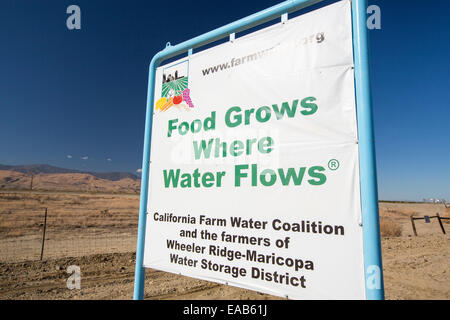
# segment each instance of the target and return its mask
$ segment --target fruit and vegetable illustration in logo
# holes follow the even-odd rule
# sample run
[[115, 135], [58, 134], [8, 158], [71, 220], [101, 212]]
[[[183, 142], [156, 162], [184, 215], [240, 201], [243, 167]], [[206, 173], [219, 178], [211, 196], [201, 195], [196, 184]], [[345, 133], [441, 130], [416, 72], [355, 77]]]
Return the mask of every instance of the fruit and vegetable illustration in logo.
[[190, 90], [188, 87], [188, 80], [189, 60], [184, 61], [169, 67], [163, 70], [162, 88], [161, 97], [155, 104], [155, 110], [158, 110], [163, 113], [173, 107], [182, 110], [190, 111], [194, 106], [194, 105], [190, 97]]

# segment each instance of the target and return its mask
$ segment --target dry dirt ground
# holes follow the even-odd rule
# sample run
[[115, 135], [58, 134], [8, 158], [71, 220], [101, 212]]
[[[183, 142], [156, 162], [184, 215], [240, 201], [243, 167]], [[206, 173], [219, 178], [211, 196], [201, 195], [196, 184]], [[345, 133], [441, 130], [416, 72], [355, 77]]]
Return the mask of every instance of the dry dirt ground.
[[[60, 193], [11, 193], [0, 193], [0, 299], [132, 299], [135, 258], [134, 254], [139, 196], [133, 195], [84, 194]], [[405, 203], [383, 203], [379, 204], [382, 227], [382, 246], [386, 299], [450, 299], [450, 223], [443, 223], [448, 234], [443, 235], [436, 218], [427, 223], [423, 220], [416, 221], [418, 236], [413, 235], [410, 216], [436, 215], [449, 216], [450, 211], [442, 205]], [[155, 270], [147, 270], [145, 299], [280, 299], [269, 295], [194, 279]], [[66, 271], [70, 265], [79, 266], [81, 271], [81, 289], [68, 290], [66, 283], [70, 275]], [[39, 261], [43, 217], [42, 210], [48, 207], [48, 244], [43, 261]], [[52, 221], [50, 213], [56, 218]]]
[[47, 209], [46, 230], [44, 258], [55, 258], [71, 256], [81, 256], [104, 253], [130, 252], [135, 251], [139, 204], [139, 195], [127, 194], [88, 194], [53, 192], [0, 192], [0, 261], [6, 261], [10, 262], [40, 259], [46, 208]]

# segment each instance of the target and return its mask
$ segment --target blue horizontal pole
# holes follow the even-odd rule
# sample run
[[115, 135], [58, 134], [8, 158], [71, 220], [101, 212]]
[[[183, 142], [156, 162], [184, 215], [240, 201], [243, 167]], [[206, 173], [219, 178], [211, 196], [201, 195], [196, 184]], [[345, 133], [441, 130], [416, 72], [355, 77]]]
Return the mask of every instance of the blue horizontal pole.
[[154, 58], [158, 62], [158, 66], [162, 61], [183, 53], [191, 48], [194, 49], [229, 36], [230, 33], [235, 33], [246, 30], [263, 23], [280, 17], [284, 14], [299, 10], [320, 2], [324, 0], [289, 0], [291, 1], [286, 1], [236, 21], [186, 41], [174, 46], [169, 46], [156, 54]]
[[363, 242], [366, 289], [366, 299], [373, 300], [380, 300], [384, 299], [384, 291], [381, 248], [379, 221], [378, 196], [375, 151], [374, 132], [373, 125], [369, 65], [368, 33], [366, 25], [366, 16], [367, 0], [352, 0], [353, 40], [355, 73], [356, 107], [357, 111], [360, 175], [361, 208], [362, 212], [363, 238]]

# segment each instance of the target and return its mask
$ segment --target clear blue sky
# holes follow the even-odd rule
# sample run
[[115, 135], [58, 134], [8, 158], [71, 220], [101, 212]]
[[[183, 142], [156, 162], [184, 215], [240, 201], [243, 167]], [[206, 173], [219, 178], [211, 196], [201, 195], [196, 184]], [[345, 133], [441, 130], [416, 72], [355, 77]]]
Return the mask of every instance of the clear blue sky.
[[[222, 1], [112, 1], [60, 0], [48, 1], [2, 0], [0, 6], [0, 164], [22, 164], [43, 163], [69, 168], [97, 171], [134, 171], [141, 167], [148, 65], [151, 57], [169, 41], [176, 44], [280, 2], [267, 0], [253, 1], [232, 0]], [[401, 200], [420, 200], [425, 197], [437, 197], [450, 199], [450, 40], [450, 2], [442, 0], [429, 1], [421, 0], [368, 1], [381, 7], [381, 30], [371, 30], [371, 65], [380, 199]], [[66, 27], [66, 9], [71, 3], [81, 7], [81, 30], [69, 31]]]

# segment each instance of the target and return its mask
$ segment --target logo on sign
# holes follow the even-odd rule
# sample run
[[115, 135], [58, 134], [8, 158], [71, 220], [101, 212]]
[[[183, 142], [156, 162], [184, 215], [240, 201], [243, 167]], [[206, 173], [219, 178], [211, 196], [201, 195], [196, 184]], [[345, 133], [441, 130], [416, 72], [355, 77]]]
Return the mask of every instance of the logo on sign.
[[174, 107], [180, 110], [190, 111], [194, 106], [190, 97], [190, 90], [188, 87], [188, 83], [189, 61], [187, 60], [164, 69], [163, 69], [161, 98], [156, 102], [155, 109], [161, 112], [165, 112], [171, 108]]

